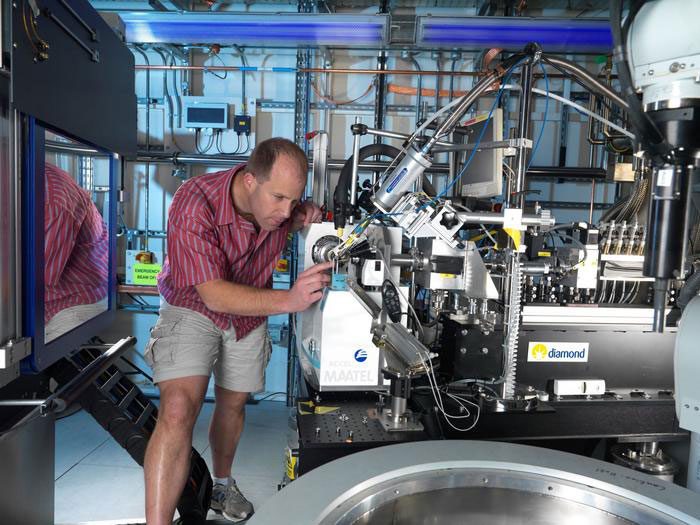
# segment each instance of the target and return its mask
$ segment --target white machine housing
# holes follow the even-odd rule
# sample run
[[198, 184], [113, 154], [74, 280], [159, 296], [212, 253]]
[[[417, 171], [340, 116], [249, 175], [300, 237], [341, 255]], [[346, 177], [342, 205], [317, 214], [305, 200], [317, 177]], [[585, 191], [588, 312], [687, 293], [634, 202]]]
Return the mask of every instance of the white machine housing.
[[[350, 290], [327, 288], [322, 299], [304, 312], [296, 314], [297, 347], [303, 372], [311, 386], [320, 391], [370, 391], [387, 388], [388, 383], [381, 374], [384, 361], [380, 351], [372, 341], [372, 316]], [[321, 237], [337, 235], [333, 222], [313, 224], [303, 229], [300, 235], [299, 246], [300, 257], [299, 272], [313, 266], [312, 249]], [[381, 246], [389, 246], [391, 255], [401, 253], [402, 233], [400, 228], [370, 225], [366, 231], [366, 235]], [[381, 306], [381, 292], [371, 290], [364, 290], [377, 304]], [[364, 277], [374, 274], [374, 268], [360, 267], [358, 274]], [[389, 267], [395, 282], [399, 282], [399, 267]], [[380, 282], [376, 275], [371, 275], [371, 284]], [[407, 309], [403, 296], [400, 300], [403, 312]], [[400, 292], [406, 297], [407, 289], [401, 286]]]

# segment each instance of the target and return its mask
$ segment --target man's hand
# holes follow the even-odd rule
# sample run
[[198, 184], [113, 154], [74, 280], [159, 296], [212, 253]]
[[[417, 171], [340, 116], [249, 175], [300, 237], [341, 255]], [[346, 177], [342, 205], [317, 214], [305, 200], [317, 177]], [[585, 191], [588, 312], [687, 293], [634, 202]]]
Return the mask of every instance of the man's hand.
[[327, 271], [333, 267], [333, 262], [328, 262], [315, 265], [309, 268], [300, 274], [289, 292], [287, 309], [290, 313], [303, 311], [322, 298], [323, 290], [330, 282], [331, 278]]
[[307, 225], [317, 222], [321, 222], [322, 218], [322, 210], [314, 203], [310, 201], [305, 201], [300, 203], [299, 203], [293, 212], [291, 223], [291, 231], [295, 232]]

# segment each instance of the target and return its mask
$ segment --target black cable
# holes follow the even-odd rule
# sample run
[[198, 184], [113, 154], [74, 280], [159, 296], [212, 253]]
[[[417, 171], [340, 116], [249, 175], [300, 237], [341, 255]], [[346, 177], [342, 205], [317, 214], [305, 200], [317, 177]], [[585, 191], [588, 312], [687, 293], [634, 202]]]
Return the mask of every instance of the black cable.
[[[224, 70], [223, 76], [219, 75], [215, 71], [211, 71], [206, 68], [206, 66], [204, 66], [204, 73], [209, 73], [219, 79], [224, 80], [228, 77], [227, 76], [228, 71]], [[210, 52], [209, 56], [211, 57], [216, 56], [224, 67], [226, 64], [223, 60], [219, 55], [219, 53], [216, 53]]]
[[151, 306], [146, 302], [130, 293], [125, 294], [127, 295], [134, 301], [139, 304], [143, 306]]
[[195, 132], [195, 146], [198, 153], [203, 154], [208, 153], [211, 148], [214, 145], [215, 135], [213, 132], [207, 143], [206, 148], [202, 149], [200, 146], [200, 142], [201, 128], [197, 128]]
[[287, 393], [285, 392], [275, 392], [270, 394], [269, 394], [261, 398], [260, 398], [254, 400], [258, 402], [263, 401], [275, 396], [280, 395], [285, 395], [286, 397]]

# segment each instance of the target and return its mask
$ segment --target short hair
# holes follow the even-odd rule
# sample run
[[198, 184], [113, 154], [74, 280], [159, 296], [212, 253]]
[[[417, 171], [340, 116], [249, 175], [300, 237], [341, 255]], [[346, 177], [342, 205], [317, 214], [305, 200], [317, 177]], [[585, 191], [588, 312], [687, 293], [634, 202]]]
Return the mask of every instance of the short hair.
[[272, 168], [279, 156], [285, 155], [298, 165], [300, 178], [306, 179], [308, 171], [308, 161], [306, 155], [302, 149], [293, 142], [287, 139], [279, 137], [274, 137], [263, 141], [257, 144], [250, 156], [246, 166], [246, 170], [254, 175], [259, 181], [263, 182], [269, 179]]

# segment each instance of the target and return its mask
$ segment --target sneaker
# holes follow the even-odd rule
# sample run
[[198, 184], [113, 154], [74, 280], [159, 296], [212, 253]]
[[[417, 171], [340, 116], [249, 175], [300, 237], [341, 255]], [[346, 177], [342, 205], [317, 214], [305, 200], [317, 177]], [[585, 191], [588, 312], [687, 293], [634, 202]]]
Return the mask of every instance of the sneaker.
[[229, 478], [227, 487], [221, 484], [215, 484], [212, 491], [211, 501], [210, 505], [211, 509], [222, 514], [227, 519], [235, 522], [250, 518], [254, 512], [253, 505], [246, 499], [238, 488], [234, 479]]

